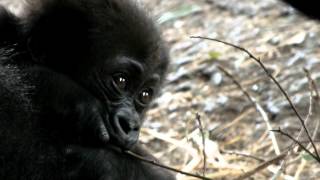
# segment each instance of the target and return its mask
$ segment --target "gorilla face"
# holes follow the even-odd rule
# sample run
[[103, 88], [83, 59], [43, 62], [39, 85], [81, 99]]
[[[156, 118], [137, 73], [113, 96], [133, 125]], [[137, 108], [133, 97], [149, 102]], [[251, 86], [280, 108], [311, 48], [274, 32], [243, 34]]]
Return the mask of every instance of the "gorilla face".
[[119, 56], [114, 58], [111, 62], [107, 61], [105, 63], [101, 68], [91, 75], [87, 85], [90, 90], [102, 103], [106, 110], [106, 113], [104, 121], [107, 131], [111, 137], [111, 141], [121, 146], [128, 148], [135, 144], [138, 140], [139, 132], [141, 126], [144, 113], [146, 109], [156, 94], [158, 90], [163, 74], [160, 70], [159, 65], [147, 63], [154, 59], [146, 59], [140, 62], [130, 57]]
[[23, 29], [20, 48], [28, 52], [29, 56], [19, 57], [25, 61], [23, 64], [31, 64], [32, 69], [21, 67], [34, 76], [36, 87], [35, 100], [43, 110], [44, 118], [50, 123], [49, 130], [55, 132], [54, 134], [63, 134], [61, 138], [71, 140], [67, 143], [104, 145], [110, 142], [126, 149], [131, 147], [137, 142], [144, 113], [151, 101], [157, 93], [168, 65], [168, 56], [158, 31], [153, 23], [137, 5], [126, 0], [108, 0], [76, 1], [69, 0], [65, 1], [44, 1], [40, 8], [31, 7], [30, 15], [23, 20]]
[[[151, 101], [155, 97], [163, 79], [168, 63], [167, 51], [154, 24], [136, 4], [135, 1], [125, 0], [28, 0], [25, 10], [25, 17], [16, 17], [0, 7], [0, 147], [0, 179], [13, 180], [19, 179], [62, 180], [102, 179], [107, 180], [171, 180], [175, 179], [172, 174], [164, 169], [139, 161], [122, 153], [119, 149], [129, 149], [133, 152], [149, 159], [153, 157], [136, 144], [144, 115]], [[26, 100], [20, 101], [21, 97]], [[12, 67], [18, 69], [13, 71]]]
[[[103, 12], [113, 11], [112, 17], [109, 16], [107, 22], [98, 18], [93, 27], [91, 19], [88, 27], [89, 31], [88, 40], [89, 45], [86, 45], [90, 50], [88, 54], [83, 56], [88, 58], [81, 61], [88, 62], [93, 59], [94, 64], [90, 64], [89, 69], [83, 70], [83, 65], [81, 68], [81, 75], [77, 74], [75, 80], [92, 94], [101, 104], [100, 114], [102, 114], [103, 123], [99, 127], [101, 136], [109, 135], [110, 142], [124, 148], [130, 148], [137, 142], [145, 111], [157, 93], [160, 85], [162, 83], [168, 62], [168, 57], [166, 48], [162, 44], [161, 39], [157, 31], [150, 21], [141, 14], [136, 14], [135, 18], [128, 14], [125, 9], [113, 10], [123, 2], [119, 1], [117, 5], [116, 1]], [[125, 22], [119, 17], [131, 19]], [[113, 25], [119, 23], [118, 28]], [[114, 37], [109, 35], [114, 33]], [[83, 78], [76, 78], [79, 76]], [[112, 24], [106, 24], [112, 22]]]

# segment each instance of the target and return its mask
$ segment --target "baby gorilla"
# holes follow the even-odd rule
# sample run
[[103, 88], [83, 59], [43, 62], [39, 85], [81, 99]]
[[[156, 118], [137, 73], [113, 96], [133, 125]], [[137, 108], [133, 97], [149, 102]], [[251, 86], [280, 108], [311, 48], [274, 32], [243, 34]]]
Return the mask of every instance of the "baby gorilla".
[[[17, 18], [0, 7], [0, 105], [6, 108], [0, 108], [0, 179], [12, 179], [59, 180], [64, 179], [145, 180], [143, 179], [168, 180], [175, 179], [170, 173], [165, 170], [145, 164], [122, 153], [117, 148], [128, 149], [147, 158], [153, 158], [137, 145], [139, 133], [145, 111], [161, 85], [168, 63], [168, 53], [154, 24], [136, 4], [128, 0], [31, 0], [26, 7], [26, 17]], [[27, 100], [18, 101], [20, 96]]]

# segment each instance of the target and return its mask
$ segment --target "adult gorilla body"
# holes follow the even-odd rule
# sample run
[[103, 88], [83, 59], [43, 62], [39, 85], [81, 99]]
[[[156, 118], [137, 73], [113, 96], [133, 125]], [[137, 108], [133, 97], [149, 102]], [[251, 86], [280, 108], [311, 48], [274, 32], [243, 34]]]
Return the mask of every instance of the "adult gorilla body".
[[19, 19], [0, 7], [0, 179], [13, 180], [27, 179], [38, 180], [89, 179], [121, 180], [125, 179], [140, 180], [148, 179], [161, 180], [170, 180], [174, 178], [170, 173], [162, 169], [145, 164], [110, 148], [116, 146], [122, 149], [129, 149], [148, 158], [153, 158], [136, 144], [144, 113], [150, 101], [159, 88], [164, 76], [168, 62], [167, 52], [153, 23], [135, 4], [127, 0], [38, 0], [29, 2], [28, 15]]

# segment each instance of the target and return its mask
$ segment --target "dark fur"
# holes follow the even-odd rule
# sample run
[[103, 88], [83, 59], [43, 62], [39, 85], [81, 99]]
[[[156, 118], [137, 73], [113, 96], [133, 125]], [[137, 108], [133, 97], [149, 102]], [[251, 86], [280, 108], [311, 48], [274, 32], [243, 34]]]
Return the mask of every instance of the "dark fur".
[[[147, 106], [137, 102], [138, 95], [145, 87], [151, 87], [156, 92], [161, 83], [168, 64], [168, 56], [159, 34], [152, 21], [133, 3], [128, 0], [43, 0], [39, 1], [30, 1], [27, 16], [22, 18], [17, 18], [0, 7], [0, 179], [13, 180], [61, 180], [65, 179], [144, 180], [170, 180], [174, 178], [170, 173], [162, 169], [143, 163], [110, 148], [114, 146], [129, 149], [148, 158], [153, 158], [136, 144], [138, 132]], [[125, 92], [115, 90], [112, 77], [116, 73], [126, 73], [130, 83]], [[114, 121], [124, 121], [119, 128], [126, 129], [126, 135], [120, 134], [114, 126]], [[143, 69], [140, 74], [133, 64], [137, 64]], [[135, 128], [131, 129], [132, 124]]]
[[317, 3], [316, 1], [312, 1], [294, 0], [282, 0], [284, 1], [291, 5], [295, 8], [297, 9], [308, 16], [312, 18], [318, 19], [319, 21], [320, 17], [320, 11], [318, 11], [316, 7], [317, 7]]

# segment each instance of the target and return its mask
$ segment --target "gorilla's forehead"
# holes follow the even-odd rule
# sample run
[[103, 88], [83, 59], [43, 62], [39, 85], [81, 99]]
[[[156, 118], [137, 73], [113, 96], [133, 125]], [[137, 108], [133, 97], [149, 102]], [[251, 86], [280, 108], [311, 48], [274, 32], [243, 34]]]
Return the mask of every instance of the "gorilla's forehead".
[[165, 59], [162, 60], [149, 58], [147, 59], [138, 59], [130, 57], [124, 56], [118, 56], [110, 61], [106, 61], [105, 65], [104, 65], [106, 69], [111, 69], [111, 74], [120, 71], [130, 74], [132, 74], [137, 77], [147, 78], [145, 77], [151, 78], [156, 81], [159, 81], [162, 75], [162, 71], [164, 71], [166, 67], [167, 60]]

